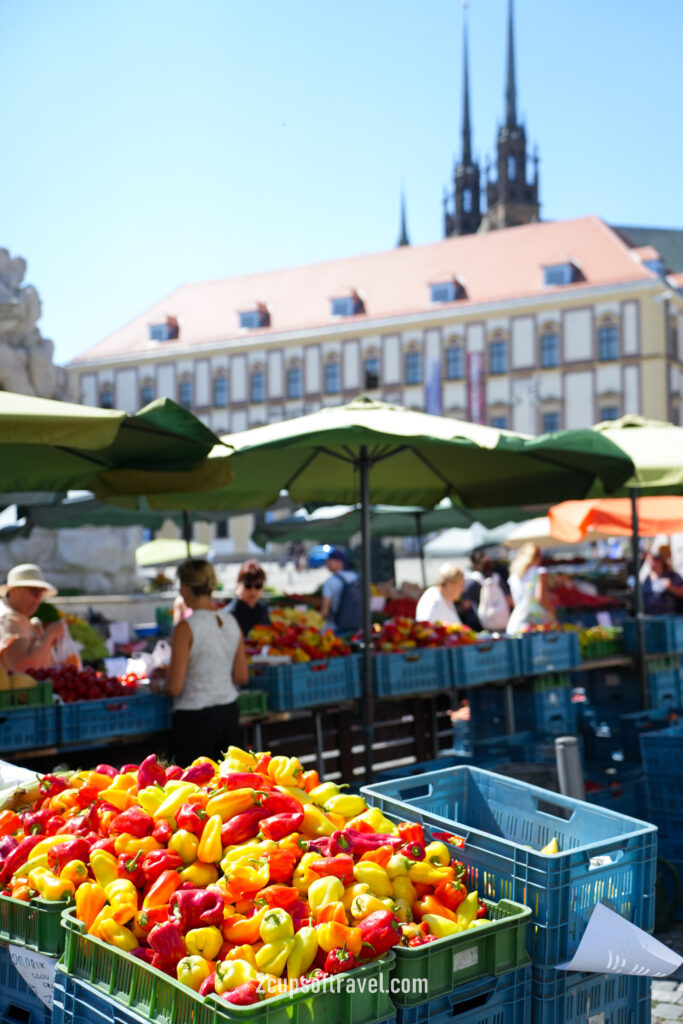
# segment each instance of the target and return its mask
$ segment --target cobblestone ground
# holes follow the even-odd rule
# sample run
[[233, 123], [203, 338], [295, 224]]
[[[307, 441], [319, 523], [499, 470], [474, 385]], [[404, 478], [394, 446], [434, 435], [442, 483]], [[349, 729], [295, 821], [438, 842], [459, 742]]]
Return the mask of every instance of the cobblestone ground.
[[[683, 965], [674, 974], [665, 979], [654, 979], [652, 985], [652, 1022], [678, 1021], [683, 1019]], [[657, 933], [656, 938], [683, 957], [683, 922], [676, 922], [665, 932]]]

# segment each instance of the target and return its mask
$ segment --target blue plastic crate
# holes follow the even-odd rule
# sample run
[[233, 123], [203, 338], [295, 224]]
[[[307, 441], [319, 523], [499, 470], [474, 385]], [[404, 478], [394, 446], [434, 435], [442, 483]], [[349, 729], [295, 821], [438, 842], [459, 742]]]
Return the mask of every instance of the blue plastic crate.
[[171, 725], [171, 700], [160, 694], [132, 694], [125, 696], [67, 703], [58, 706], [58, 733], [60, 745], [75, 744], [86, 745], [104, 737], [139, 735], [167, 730]]
[[397, 1024], [444, 1024], [454, 1021], [458, 1024], [529, 1024], [532, 986], [530, 966], [495, 977], [488, 976], [458, 987], [450, 994], [425, 1002], [413, 1007], [397, 1007]]
[[[683, 616], [644, 616], [645, 649], [647, 654], [658, 653], [664, 653], [683, 652]], [[628, 619], [623, 622], [623, 638], [625, 651], [632, 653], [638, 651], [638, 632], [636, 619]]]
[[468, 644], [449, 649], [452, 662], [455, 685], [465, 687], [479, 686], [486, 683], [509, 679], [520, 675], [519, 645], [512, 638], [503, 638], [496, 640], [489, 640], [473, 644]]
[[564, 735], [576, 733], [578, 716], [576, 705], [572, 701], [572, 690], [568, 676], [550, 676], [541, 686], [538, 681], [529, 682], [523, 687], [514, 689], [514, 700], [515, 725], [520, 729], [547, 735]]
[[[656, 830], [653, 825], [478, 768], [458, 767], [408, 780], [399, 780], [363, 787], [362, 792], [369, 803], [398, 818], [408, 818], [464, 838], [464, 848], [457, 848], [457, 857], [468, 865], [473, 887], [489, 900], [511, 899], [531, 906], [533, 926], [529, 929], [530, 951], [534, 962], [548, 966], [570, 958], [576, 950], [593, 907], [600, 901], [646, 931], [653, 927], [656, 860]], [[549, 857], [538, 852], [555, 836], [561, 851]]]
[[[647, 679], [650, 707], [655, 708], [673, 709], [681, 705], [681, 682], [679, 665], [652, 671], [648, 670]], [[677, 659], [666, 659], [671, 660], [679, 661]]]
[[[642, 816], [649, 818], [647, 810], [645, 778], [641, 768], [633, 769], [615, 770], [614, 774], [596, 772], [590, 765], [585, 768], [586, 794], [586, 801], [604, 807], [617, 813], [636, 818]], [[589, 788], [589, 783], [600, 783], [600, 789]]]
[[557, 608], [557, 617], [560, 622], [576, 625], [582, 628], [589, 628], [597, 625], [597, 614], [595, 610], [568, 608]]
[[673, 725], [683, 713], [683, 709], [665, 707], [631, 713], [620, 716], [619, 723], [619, 732], [622, 750], [626, 761], [635, 762], [641, 762], [640, 736], [660, 731]]
[[589, 704], [594, 709], [599, 722], [605, 721], [616, 724], [620, 716], [642, 709], [641, 686], [639, 677], [636, 673], [622, 669], [592, 670], [581, 673], [580, 680], [575, 680], [576, 684], [584, 687]]
[[[49, 1024], [52, 1016], [50, 1009], [36, 996], [23, 979], [12, 962], [8, 947], [0, 946], [0, 1023], [5, 1024]], [[23, 955], [28, 959], [33, 955], [27, 950]]]
[[658, 858], [668, 859], [678, 866], [683, 879], [683, 819], [674, 820], [667, 816], [663, 818], [657, 815], [653, 815], [653, 822], [658, 828]]
[[558, 971], [534, 967], [532, 986], [532, 1024], [584, 1024], [588, 1021], [611, 1024], [649, 1024], [651, 1016], [651, 979], [639, 976]]
[[391, 696], [399, 694], [441, 690], [453, 687], [451, 651], [445, 648], [417, 648], [399, 652], [376, 653], [373, 657], [374, 687], [376, 696]]
[[388, 769], [375, 773], [373, 777], [375, 782], [382, 782], [402, 778], [409, 778], [436, 770], [472, 763], [472, 755], [446, 754], [430, 761], [413, 762], [409, 764]]
[[518, 732], [520, 733], [494, 735], [472, 741], [472, 747], [473, 756], [476, 766], [483, 767], [497, 763], [520, 762], [528, 762], [533, 760], [535, 755], [535, 738], [531, 732]]
[[55, 746], [57, 742], [57, 708], [53, 706], [31, 706], [0, 709], [0, 752], [5, 753], [29, 749]]
[[249, 676], [255, 687], [266, 692], [268, 696], [268, 705], [271, 710], [289, 710], [301, 707], [306, 708], [356, 699], [361, 696], [360, 655], [355, 654], [341, 657], [303, 663], [272, 665], [261, 663], [252, 663]]
[[469, 733], [472, 742], [505, 733], [507, 728], [505, 687], [491, 685], [475, 688], [467, 693], [470, 710]]
[[680, 777], [673, 777], [669, 775], [652, 775], [648, 774], [645, 779], [647, 815], [654, 821], [665, 821], [678, 826], [683, 830], [683, 794]]
[[646, 778], [670, 776], [679, 780], [683, 780], [683, 722], [654, 733], [644, 733], [640, 735], [640, 744], [642, 761]]
[[521, 646], [521, 670], [524, 675], [535, 675], [566, 670], [580, 665], [580, 650], [577, 632], [552, 632], [532, 632], [523, 634], [516, 640]]

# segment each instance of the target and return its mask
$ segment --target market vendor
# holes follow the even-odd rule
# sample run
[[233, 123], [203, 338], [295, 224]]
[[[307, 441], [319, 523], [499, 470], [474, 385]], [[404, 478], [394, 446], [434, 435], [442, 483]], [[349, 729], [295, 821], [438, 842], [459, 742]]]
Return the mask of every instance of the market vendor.
[[642, 590], [644, 609], [645, 613], [656, 615], [676, 613], [683, 595], [683, 578], [674, 571], [670, 563], [670, 548], [663, 544], [655, 551], [648, 554], [649, 573], [642, 583]]
[[463, 593], [465, 580], [463, 570], [451, 563], [445, 563], [440, 569], [436, 585], [429, 587], [422, 595], [418, 603], [415, 615], [416, 621], [435, 622], [460, 625], [461, 620], [455, 605]]
[[20, 564], [9, 570], [6, 583], [0, 586], [0, 664], [8, 671], [12, 672], [35, 668], [44, 668], [55, 664], [54, 646], [65, 634], [67, 626], [64, 620], [53, 622], [44, 627], [40, 621], [34, 617], [42, 601], [57, 594], [57, 589], [44, 580], [39, 566], [32, 564]]
[[270, 625], [270, 617], [268, 609], [262, 598], [266, 575], [260, 564], [255, 560], [247, 560], [241, 567], [238, 574], [236, 589], [236, 597], [226, 606], [226, 610], [234, 616], [244, 636], [248, 634], [255, 625]]
[[248, 683], [248, 671], [244, 641], [235, 618], [224, 609], [215, 610], [211, 596], [216, 586], [215, 571], [208, 561], [190, 558], [177, 568], [181, 595], [193, 615], [174, 626], [171, 643], [171, 658], [165, 691], [173, 699], [172, 732], [172, 752], [176, 763], [184, 767], [200, 756], [205, 755], [217, 759], [231, 745], [239, 744], [240, 736], [236, 687]]

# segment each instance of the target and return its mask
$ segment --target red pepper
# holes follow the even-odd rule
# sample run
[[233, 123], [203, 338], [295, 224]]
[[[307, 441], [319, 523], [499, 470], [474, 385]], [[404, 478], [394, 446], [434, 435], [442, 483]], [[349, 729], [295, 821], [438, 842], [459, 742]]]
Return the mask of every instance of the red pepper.
[[438, 884], [434, 890], [434, 897], [444, 906], [449, 910], [456, 911], [467, 895], [467, 889], [460, 881], [445, 881]]
[[[266, 817], [282, 813], [299, 813], [301, 810], [301, 803], [296, 799], [273, 789], [262, 801], [261, 806], [261, 813], [262, 817]], [[267, 786], [261, 788], [267, 788]]]
[[53, 814], [47, 821], [45, 825], [45, 835], [48, 836], [54, 835], [58, 833], [64, 825], [65, 821], [64, 817], [60, 814]]
[[68, 862], [72, 860], [78, 860], [87, 864], [89, 859], [90, 851], [90, 844], [84, 837], [77, 837], [72, 840], [59, 844], [48, 849], [47, 853], [48, 867], [52, 869], [57, 869], [58, 874]]
[[151, 834], [161, 844], [166, 845], [173, 834], [173, 830], [168, 821], [164, 819], [159, 819], [155, 824]]
[[351, 969], [357, 966], [357, 960], [353, 953], [347, 950], [345, 946], [331, 950], [327, 955], [324, 968], [330, 975], [338, 974]]
[[142, 838], [150, 835], [154, 827], [154, 819], [139, 807], [131, 807], [116, 816], [110, 825], [110, 832], [126, 833], [134, 836], [137, 838]]
[[137, 769], [137, 791], [156, 784], [163, 786], [169, 777], [167, 771], [157, 761], [156, 754], [151, 754], [143, 760]]
[[119, 774], [119, 770], [113, 766], [108, 764], [100, 764], [95, 767], [94, 771], [97, 773], [109, 775], [110, 777], [115, 778]]
[[191, 832], [197, 836], [201, 836], [208, 817], [206, 811], [202, 808], [189, 803], [185, 803], [180, 808], [175, 817], [178, 828]]
[[273, 789], [274, 785], [273, 781], [266, 775], [261, 776], [255, 772], [232, 772], [224, 776], [220, 776], [221, 787], [229, 791], [244, 788], [253, 788], [261, 790], [267, 789], [269, 790]]
[[274, 883], [290, 883], [297, 861], [295, 854], [292, 851], [279, 847], [265, 854], [265, 858], [268, 862], [269, 874], [270, 880]]
[[42, 798], [45, 799], [54, 796], [68, 788], [68, 783], [64, 778], [50, 774], [40, 777], [39, 788]]
[[252, 979], [237, 986], [230, 991], [221, 994], [222, 998], [226, 1001], [234, 1005], [244, 1006], [257, 1003], [264, 997], [261, 988], [262, 982], [258, 979]]
[[237, 814], [223, 824], [221, 831], [221, 842], [224, 847], [242, 844], [255, 836], [259, 830], [259, 823], [264, 814], [260, 807], [256, 807]]
[[203, 889], [175, 891], [169, 902], [169, 908], [172, 919], [177, 921], [183, 933], [193, 928], [215, 925], [223, 925], [225, 900], [220, 891]]
[[352, 884], [354, 879], [354, 861], [352, 856], [343, 854], [338, 854], [337, 856], [327, 857], [311, 862], [310, 866], [311, 870], [315, 871], [322, 876], [333, 875], [341, 879], [345, 887]]
[[170, 920], [152, 928], [148, 936], [149, 945], [151, 949], [168, 963], [177, 962], [186, 955], [185, 941], [180, 927], [177, 921]]
[[115, 843], [113, 838], [103, 838], [95, 840], [91, 847], [91, 852], [97, 849], [102, 849], [115, 856]]
[[132, 763], [128, 763], [121, 766], [120, 770], [120, 774], [124, 774], [135, 773], [139, 771], [139, 765]]
[[215, 770], [211, 764], [207, 762], [203, 762], [189, 767], [181, 774], [181, 780], [194, 783], [201, 786], [210, 782], [215, 776]]
[[304, 813], [301, 811], [297, 813], [284, 813], [271, 816], [261, 821], [260, 831], [264, 838], [268, 840], [278, 841], [286, 836], [299, 831], [304, 819]]
[[143, 870], [143, 851], [139, 850], [133, 857], [127, 854], [121, 854], [118, 858], [118, 873], [120, 878], [126, 879], [132, 881], [135, 886], [141, 888], [147, 880]]
[[0, 874], [0, 881], [5, 882], [9, 881], [14, 873], [15, 869], [27, 861], [32, 850], [38, 843], [42, 841], [42, 836], [40, 834], [27, 836], [19, 844], [4, 860]]
[[278, 884], [270, 885], [260, 891], [260, 892], [254, 901], [257, 907], [266, 905], [270, 907], [275, 907], [288, 910], [296, 903], [300, 900], [299, 890], [294, 887], [290, 887]]
[[363, 944], [361, 959], [378, 956], [387, 951], [393, 946], [401, 942], [402, 934], [401, 926], [396, 916], [390, 910], [374, 911], [358, 923], [362, 934]]
[[153, 951], [147, 947], [139, 946], [131, 951], [131, 954], [142, 961], [151, 965], [154, 955]]
[[433, 839], [439, 840], [458, 847], [463, 849], [465, 845], [465, 838], [443, 831], [433, 831], [432, 834]]
[[214, 993], [215, 989], [216, 974], [214, 970], [212, 973], [207, 976], [201, 984], [199, 990], [199, 994], [201, 997]]
[[21, 816], [24, 832], [28, 835], [44, 835], [46, 824], [51, 817], [55, 814], [54, 810], [50, 808], [46, 808], [38, 811], [27, 812]]
[[183, 770], [180, 766], [173, 765], [166, 769], [166, 780], [169, 781], [182, 778]]
[[339, 853], [351, 853], [357, 859], [365, 852], [376, 849], [380, 846], [389, 845], [395, 850], [405, 842], [400, 837], [387, 834], [362, 832], [354, 828], [347, 828], [342, 831], [331, 836], [330, 853], [333, 855]]
[[330, 975], [323, 969], [316, 967], [307, 973], [300, 981], [300, 985], [309, 984], [313, 981], [321, 981]]
[[149, 932], [155, 926], [165, 923], [169, 920], [169, 907], [166, 905], [139, 911], [135, 919], [137, 926], [145, 932]]
[[87, 786], [87, 785], [80, 788], [76, 794], [75, 805], [76, 806], [82, 809], [88, 808], [91, 805], [97, 800], [100, 790], [93, 786]]
[[488, 909], [483, 902], [481, 898], [478, 898], [478, 909], [476, 915], [477, 919], [485, 918], [488, 913]]
[[141, 867], [145, 879], [148, 884], [153, 883], [164, 871], [171, 870], [179, 870], [182, 866], [183, 862], [180, 854], [172, 850], [156, 850], [148, 853], [144, 856]]
[[403, 822], [398, 824], [398, 833], [404, 844], [417, 843], [425, 845], [425, 840], [424, 831], [422, 825], [418, 823], [413, 823]]
[[425, 845], [415, 841], [408, 843], [397, 851], [400, 854], [413, 861], [422, 861], [425, 856]]
[[171, 960], [157, 953], [154, 953], [150, 965], [168, 975], [173, 979], [177, 981], [177, 972], [176, 968], [178, 960]]

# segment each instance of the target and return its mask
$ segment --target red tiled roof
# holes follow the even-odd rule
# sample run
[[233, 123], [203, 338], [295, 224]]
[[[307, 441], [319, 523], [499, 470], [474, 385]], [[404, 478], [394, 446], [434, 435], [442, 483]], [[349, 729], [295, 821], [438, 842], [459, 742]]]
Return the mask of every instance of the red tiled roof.
[[[357, 292], [364, 304], [365, 314], [343, 319], [349, 331], [362, 330], [363, 323], [377, 319], [433, 311], [440, 307], [430, 302], [429, 284], [450, 275], [461, 281], [467, 297], [451, 304], [457, 308], [588, 287], [652, 279], [652, 272], [632, 258], [629, 248], [610, 227], [594, 215], [575, 220], [539, 223], [478, 235], [470, 235], [421, 246], [406, 246], [387, 251], [320, 263], [185, 285], [149, 308], [145, 312], [74, 359], [74, 363], [129, 355], [172, 354], [175, 348], [226, 341], [259, 339], [284, 332], [312, 330], [338, 324], [342, 318], [332, 317], [330, 299]], [[558, 253], [582, 269], [583, 282], [555, 288], [543, 286], [543, 268], [558, 259]], [[268, 306], [271, 325], [256, 330], [240, 329], [238, 312], [257, 308], [259, 302]], [[177, 317], [181, 333], [177, 340], [163, 342], [149, 341], [149, 325], [163, 323], [168, 316]]]

